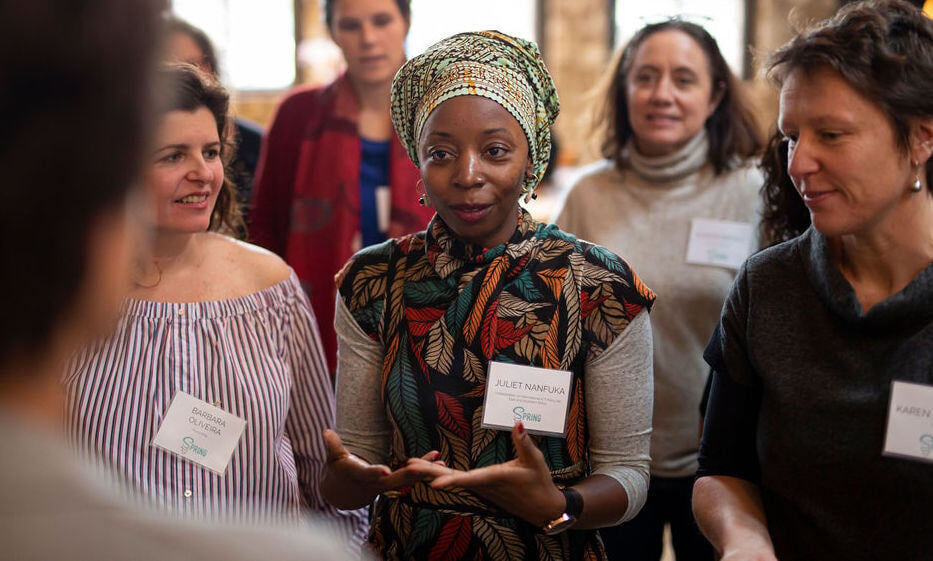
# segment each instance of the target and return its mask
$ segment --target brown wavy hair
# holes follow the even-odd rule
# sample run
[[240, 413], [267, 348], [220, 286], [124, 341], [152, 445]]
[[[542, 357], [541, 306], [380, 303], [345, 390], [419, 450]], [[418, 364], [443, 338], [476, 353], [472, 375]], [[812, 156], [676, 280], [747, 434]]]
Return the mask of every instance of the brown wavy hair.
[[729, 68], [714, 38], [701, 26], [675, 18], [645, 26], [636, 33], [623, 49], [619, 51], [610, 67], [610, 74], [604, 77], [600, 103], [594, 115], [594, 127], [601, 135], [601, 153], [605, 158], [614, 160], [619, 168], [624, 166], [621, 157], [621, 151], [634, 133], [629, 118], [626, 90], [626, 80], [639, 47], [652, 35], [659, 32], [672, 30], [684, 33], [697, 43], [706, 56], [709, 65], [713, 96], [722, 94], [722, 99], [705, 124], [709, 140], [709, 159], [717, 175], [731, 169], [740, 161], [756, 156], [764, 146], [752, 111], [746, 99], [738, 80]]
[[[933, 21], [913, 5], [901, 0], [870, 0], [846, 5], [832, 17], [803, 32], [773, 53], [768, 61], [769, 77], [780, 86], [793, 71], [811, 72], [825, 68], [835, 71], [856, 91], [877, 105], [887, 116], [893, 128], [899, 148], [906, 153], [910, 145], [912, 119], [933, 117]], [[933, 159], [928, 159], [924, 166], [928, 190], [933, 191]]]
[[208, 108], [214, 118], [221, 145], [221, 156], [224, 166], [224, 179], [211, 216], [208, 230], [220, 232], [241, 239], [245, 239], [246, 231], [241, 209], [237, 200], [235, 187], [231, 179], [229, 164], [234, 151], [229, 134], [232, 130], [228, 113], [229, 105], [229, 95], [214, 77], [189, 64], [183, 63], [175, 63], [162, 66], [162, 82], [167, 91], [162, 97], [161, 114], [177, 110], [192, 112], [202, 107]]

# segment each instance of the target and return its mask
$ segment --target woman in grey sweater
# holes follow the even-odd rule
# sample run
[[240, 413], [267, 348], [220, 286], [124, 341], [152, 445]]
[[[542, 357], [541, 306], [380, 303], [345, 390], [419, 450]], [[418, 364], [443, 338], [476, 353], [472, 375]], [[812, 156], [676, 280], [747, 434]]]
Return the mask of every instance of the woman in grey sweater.
[[696, 528], [689, 503], [696, 466], [698, 421], [697, 410], [708, 371], [701, 354], [714, 327], [738, 266], [756, 245], [754, 233], [758, 215], [758, 189], [763, 181], [753, 159], [761, 147], [748, 107], [713, 38], [701, 26], [674, 19], [642, 28], [622, 51], [612, 73], [598, 125], [603, 129], [603, 160], [589, 168], [572, 189], [555, 221], [562, 229], [627, 256], [664, 297], [650, 317], [655, 338], [654, 357], [655, 392], [652, 439], [651, 483], [645, 507], [633, 521], [601, 532], [611, 558], [657, 561], [661, 557], [663, 527], [670, 522], [678, 560], [712, 559], [712, 549]]

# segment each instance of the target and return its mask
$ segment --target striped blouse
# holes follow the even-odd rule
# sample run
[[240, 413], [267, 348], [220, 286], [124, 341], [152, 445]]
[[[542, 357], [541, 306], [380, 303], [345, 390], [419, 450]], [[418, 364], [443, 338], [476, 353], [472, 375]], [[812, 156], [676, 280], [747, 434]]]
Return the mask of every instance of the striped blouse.
[[[99, 457], [127, 478], [130, 485], [166, 508], [184, 514], [247, 521], [273, 519], [301, 520], [304, 506], [338, 522], [338, 528], [351, 542], [360, 543], [367, 531], [364, 513], [340, 511], [325, 503], [319, 489], [327, 457], [321, 430], [334, 424], [334, 397], [313, 313], [294, 273], [288, 279], [256, 293], [224, 301], [181, 303], [128, 300], [119, 326], [113, 337], [78, 354], [65, 379], [67, 427], [78, 449]], [[247, 420], [246, 427], [223, 477], [151, 444], [177, 391], [183, 391]]]

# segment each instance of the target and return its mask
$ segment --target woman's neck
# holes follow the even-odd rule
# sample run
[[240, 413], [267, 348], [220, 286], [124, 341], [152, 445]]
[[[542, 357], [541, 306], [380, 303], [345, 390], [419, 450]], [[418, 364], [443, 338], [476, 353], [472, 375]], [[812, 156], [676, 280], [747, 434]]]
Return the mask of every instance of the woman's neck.
[[381, 111], [388, 114], [391, 104], [391, 80], [384, 83], [368, 83], [366, 84], [358, 82], [351, 75], [350, 80], [357, 98], [361, 111]]
[[189, 270], [199, 264], [203, 259], [200, 241], [202, 234], [196, 233], [174, 233], [159, 231], [150, 247], [143, 251], [139, 260], [140, 270], [137, 276], [136, 283], [137, 287], [134, 296], [140, 296], [140, 292], [145, 292], [151, 289], [159, 289], [165, 287], [169, 279], [173, 278], [178, 271]]
[[865, 234], [842, 235], [830, 244], [833, 259], [855, 291], [864, 312], [885, 299], [901, 291], [921, 272], [933, 263], [933, 198], [926, 191], [915, 196], [925, 197], [922, 202], [910, 200], [904, 201], [904, 209], [888, 217]]

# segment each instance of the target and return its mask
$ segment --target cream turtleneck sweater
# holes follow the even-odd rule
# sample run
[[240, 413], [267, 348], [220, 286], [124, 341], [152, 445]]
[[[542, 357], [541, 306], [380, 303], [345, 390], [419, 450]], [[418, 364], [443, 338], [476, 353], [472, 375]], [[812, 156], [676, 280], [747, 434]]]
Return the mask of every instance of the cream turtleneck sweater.
[[658, 158], [642, 157], [631, 145], [623, 152], [624, 170], [619, 170], [612, 161], [601, 161], [585, 169], [571, 189], [555, 220], [562, 229], [611, 250], [624, 258], [659, 297], [650, 315], [654, 338], [654, 370], [655, 394], [651, 448], [651, 475], [661, 477], [686, 477], [695, 474], [699, 423], [698, 409], [708, 369], [701, 355], [718, 319], [736, 271], [716, 266], [688, 264], [685, 259], [692, 220], [696, 218], [752, 223], [757, 227], [760, 206], [758, 192], [764, 180], [752, 161], [716, 176], [708, 159], [708, 141], [704, 130], [676, 153]]

